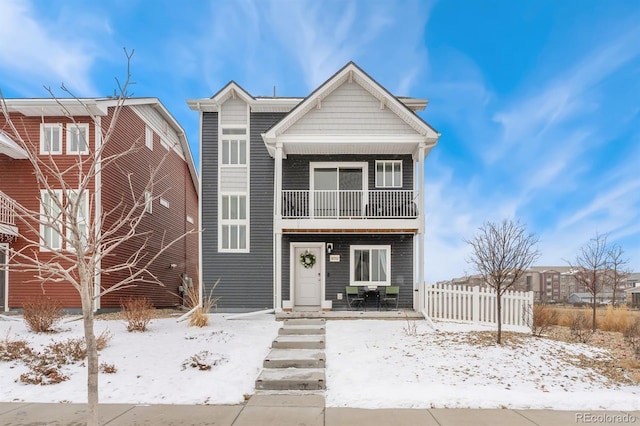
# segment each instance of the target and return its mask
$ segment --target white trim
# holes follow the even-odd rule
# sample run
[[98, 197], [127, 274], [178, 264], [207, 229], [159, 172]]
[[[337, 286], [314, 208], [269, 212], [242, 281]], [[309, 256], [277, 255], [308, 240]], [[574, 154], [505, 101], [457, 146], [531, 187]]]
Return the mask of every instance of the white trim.
[[168, 200], [162, 197], [160, 197], [160, 205], [167, 208], [167, 209], [170, 208], [170, 204]]
[[5, 267], [5, 278], [4, 283], [0, 283], [4, 288], [4, 303], [2, 307], [1, 307], [4, 312], [8, 312], [9, 310], [8, 306], [9, 292], [9, 270], [8, 266], [9, 262], [9, 243], [0, 243], [0, 251], [4, 251], [5, 255], [5, 264], [3, 265], [0, 264], [0, 268]]
[[[62, 149], [63, 139], [62, 135], [63, 131], [63, 127], [61, 123], [40, 123], [40, 136], [39, 151], [41, 155], [53, 155], [62, 154]], [[45, 143], [48, 139], [48, 136], [46, 134], [46, 129], [56, 128], [57, 126], [59, 134], [58, 139], [58, 150], [45, 150]], [[51, 147], [51, 141], [49, 141]]]
[[[96, 172], [94, 182], [93, 205], [95, 241], [100, 241], [102, 230], [101, 222], [102, 218], [101, 213], [101, 183], [102, 161], [102, 156], [94, 157], [96, 161]], [[100, 309], [101, 305], [101, 272], [101, 245], [97, 244], [95, 249], [98, 254], [94, 279], [94, 311]], [[94, 122], [95, 146], [94, 153], [97, 153], [101, 146], [102, 142], [102, 134], [101, 117], [96, 117]]]
[[[219, 216], [218, 217], [218, 252], [243, 253], [249, 253], [249, 240], [250, 240], [248, 231], [249, 227], [249, 217], [250, 213], [248, 207], [248, 195], [242, 192], [220, 192], [220, 202], [218, 209]], [[245, 248], [237, 248], [235, 249], [223, 247], [223, 239], [222, 232], [223, 226], [245, 226]], [[236, 218], [238, 219], [223, 219], [222, 201], [224, 197], [243, 197], [245, 201], [245, 219]], [[239, 214], [240, 204], [238, 200], [238, 212]], [[231, 209], [230, 204], [229, 205], [229, 209]], [[240, 241], [238, 238], [238, 244]]]
[[[295, 307], [295, 267], [300, 264], [295, 257], [295, 250], [297, 247], [318, 248], [320, 249], [320, 259], [317, 260], [317, 264], [320, 266], [321, 286], [320, 303], [319, 308], [322, 309], [322, 306], [326, 305], [325, 297], [326, 283], [326, 244], [323, 242], [290, 242], [290, 247], [289, 252], [290, 258], [289, 267], [290, 265], [289, 284], [289, 300], [291, 307]], [[284, 304], [288, 301], [283, 301], [283, 307], [289, 307]]]
[[[204, 289], [203, 288], [204, 283], [203, 270], [203, 236], [202, 223], [203, 219], [202, 192], [202, 183], [203, 179], [198, 179], [197, 183], [198, 185], [198, 216], [199, 220], [198, 227], [198, 243], [199, 251], [198, 256], [199, 260], [198, 264], [199, 296], [199, 306], [202, 306]], [[199, 130], [198, 128], [200, 145], [199, 150], [199, 159], [200, 173], [203, 173], [202, 166], [203, 168], [203, 160], [202, 162], [204, 146], [202, 137], [203, 133], [203, 112], [199, 112]], [[219, 171], [217, 182], [219, 183]], [[216, 192], [219, 194], [219, 187]]]
[[274, 308], [276, 312], [281, 312], [283, 307], [285, 307], [282, 300], [282, 232], [274, 232], [274, 257], [273, 255], [274, 262]]
[[[387, 286], [391, 285], [391, 245], [350, 245], [350, 256], [349, 260], [350, 276], [350, 285], [355, 286], [365, 286], [370, 285], [383, 286]], [[355, 250], [377, 250], [387, 250], [386, 261], [386, 281], [355, 281], [354, 260], [354, 254]], [[371, 267], [371, 259], [369, 264]]]
[[[91, 214], [89, 210], [90, 206], [89, 197], [89, 189], [85, 189], [83, 196], [84, 200], [80, 201], [84, 204], [84, 211], [87, 216], [83, 218], [86, 226], [85, 233], [85, 238], [89, 241], [89, 236], [91, 220]], [[69, 212], [65, 210], [66, 236], [66, 247], [68, 251], [73, 251], [73, 247], [69, 247], [69, 242], [72, 238], [71, 231], [69, 224]], [[67, 202], [66, 204], [67, 210], [69, 206], [70, 194], [77, 194], [79, 191], [70, 189], [66, 191], [66, 198]], [[78, 209], [78, 215], [77, 220], [80, 219], [80, 215], [81, 211]]]
[[315, 195], [314, 197], [314, 172], [316, 168], [335, 168], [339, 170], [341, 168], [358, 168], [362, 169], [362, 197], [363, 207], [367, 202], [366, 197], [368, 193], [368, 162], [346, 162], [339, 161], [335, 162], [309, 162], [309, 214], [313, 220], [314, 204]]
[[186, 221], [191, 224], [195, 224], [194, 219], [192, 216], [188, 215], [186, 215]]
[[[66, 154], [71, 155], [87, 155], [89, 152], [89, 143], [90, 139], [89, 132], [89, 123], [66, 123]], [[75, 151], [71, 149], [71, 140], [72, 136], [76, 134], [77, 131], [80, 131], [79, 136], [79, 143], [81, 138], [81, 132], [84, 131], [84, 136], [83, 140], [85, 149], [81, 151], [76, 149]]]

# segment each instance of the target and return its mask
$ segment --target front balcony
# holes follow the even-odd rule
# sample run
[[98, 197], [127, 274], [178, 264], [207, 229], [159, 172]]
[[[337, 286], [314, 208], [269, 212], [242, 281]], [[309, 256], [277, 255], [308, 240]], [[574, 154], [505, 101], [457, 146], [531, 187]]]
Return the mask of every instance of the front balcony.
[[280, 220], [275, 224], [286, 232], [304, 231], [325, 232], [380, 230], [387, 230], [391, 232], [417, 232], [420, 228], [420, 212], [418, 208], [418, 195], [416, 191], [410, 190], [314, 190], [282, 190]]
[[2, 192], [0, 190], [0, 242], [13, 241], [18, 235], [18, 229], [15, 223], [15, 201]]

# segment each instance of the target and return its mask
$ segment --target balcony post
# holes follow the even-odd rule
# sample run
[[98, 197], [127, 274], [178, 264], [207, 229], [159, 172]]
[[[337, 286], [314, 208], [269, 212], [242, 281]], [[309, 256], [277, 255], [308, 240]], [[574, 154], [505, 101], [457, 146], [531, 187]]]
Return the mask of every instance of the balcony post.
[[276, 146], [275, 159], [274, 178], [275, 208], [274, 217], [278, 219], [282, 219], [282, 168], [283, 150], [282, 143], [277, 143]]
[[419, 226], [417, 237], [417, 276], [416, 291], [414, 291], [415, 298], [414, 299], [414, 307], [419, 307], [420, 302], [423, 298], [423, 295], [419, 293], [424, 287], [424, 241], [425, 216], [424, 209], [424, 170], [425, 148], [425, 144], [420, 144], [418, 152], [417, 164], [418, 166], [418, 184], [417, 188], [418, 192], [418, 204]]

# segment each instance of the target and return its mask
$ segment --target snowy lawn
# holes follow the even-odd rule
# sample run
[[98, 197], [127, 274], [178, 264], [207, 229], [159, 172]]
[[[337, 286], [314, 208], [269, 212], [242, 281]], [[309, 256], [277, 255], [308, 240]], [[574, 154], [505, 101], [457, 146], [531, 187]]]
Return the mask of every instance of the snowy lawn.
[[428, 327], [425, 321], [416, 321], [416, 336], [406, 333], [409, 323], [402, 321], [361, 320], [357, 321], [327, 321], [327, 406], [339, 407], [382, 408], [457, 408], [524, 408], [570, 410], [640, 410], [640, 385], [619, 385], [592, 370], [578, 367], [583, 360], [599, 359], [605, 362], [610, 358], [606, 351], [583, 344], [571, 344], [520, 334], [512, 335], [501, 348], [487, 334], [496, 328], [452, 323], [435, 323], [437, 331]]
[[[221, 314], [211, 315], [211, 324], [206, 328], [188, 327], [187, 322], [177, 323], [175, 318], [153, 319], [146, 332], [127, 332], [125, 320], [96, 320], [96, 335], [107, 329], [112, 335], [109, 346], [100, 353], [100, 362], [114, 365], [118, 371], [113, 374], [100, 373], [100, 403], [171, 404], [234, 404], [244, 401], [243, 394], [253, 394], [255, 380], [280, 325], [274, 319], [273, 315], [262, 315], [236, 320], [225, 320]], [[60, 383], [44, 386], [20, 383], [17, 379], [28, 370], [21, 361], [0, 362], [0, 401], [51, 402], [86, 402], [86, 369], [83, 364], [67, 365], [60, 370], [71, 379]], [[83, 336], [81, 321], [63, 322], [56, 327], [60, 332], [52, 334], [30, 333], [21, 317], [9, 317], [13, 320], [0, 319], [0, 341], [25, 339], [33, 349], [39, 351], [53, 341], [62, 341]], [[204, 362], [213, 365], [210, 370], [199, 370], [188, 365], [191, 357], [206, 350], [202, 357]]]
[[[607, 351], [582, 344], [570, 344], [518, 334], [508, 334], [503, 347], [498, 347], [487, 332], [494, 328], [450, 323], [436, 323], [437, 331], [428, 327], [425, 321], [416, 321], [415, 334], [404, 331], [410, 323], [403, 321], [354, 320], [350, 321], [327, 321], [327, 405], [337, 407], [386, 408], [398, 407], [545, 408], [569, 410], [640, 410], [640, 386], [619, 384], [584, 366], [595, 360], [606, 364], [610, 358]], [[102, 403], [171, 404], [230, 404], [242, 402], [245, 394], [253, 394], [255, 380], [281, 323], [275, 321], [273, 315], [262, 315], [235, 320], [225, 320], [223, 314], [214, 314], [209, 328], [188, 327], [186, 322], [177, 323], [175, 318], [153, 319], [146, 333], [127, 332], [124, 320], [96, 320], [96, 333], [108, 330], [112, 335], [110, 345], [101, 352], [100, 362], [113, 365], [118, 370], [112, 374], [100, 373], [100, 399]], [[0, 401], [51, 402], [86, 402], [86, 377], [84, 363], [63, 366], [61, 370], [70, 380], [46, 386], [21, 383], [17, 378], [28, 370], [21, 361], [0, 361]], [[59, 342], [82, 336], [81, 321], [67, 321], [57, 325], [58, 334], [38, 334], [29, 332], [21, 317], [0, 317], [0, 341], [25, 339], [33, 349], [40, 351], [53, 341]], [[193, 355], [202, 354], [201, 361], [212, 368], [201, 370], [190, 365]]]

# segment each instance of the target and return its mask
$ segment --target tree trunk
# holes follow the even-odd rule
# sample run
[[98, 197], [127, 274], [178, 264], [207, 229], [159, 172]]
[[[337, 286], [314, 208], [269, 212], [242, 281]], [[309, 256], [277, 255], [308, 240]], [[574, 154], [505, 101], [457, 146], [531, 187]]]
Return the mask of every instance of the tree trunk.
[[597, 327], [596, 322], [596, 306], [597, 308], [596, 299], [596, 295], [594, 294], [593, 304], [592, 305], [593, 309], [592, 316], [592, 331], [595, 332]]
[[84, 285], [81, 293], [83, 316], [84, 331], [87, 351], [87, 387], [88, 407], [87, 426], [99, 426], [98, 415], [98, 403], [99, 399], [98, 390], [98, 354], [95, 334], [94, 331], [93, 300], [91, 296], [91, 290], [88, 285]]
[[501, 345], [501, 328], [502, 324], [501, 315], [501, 293], [497, 291], [496, 290], [496, 295], [497, 301], [496, 299], [497, 317], [497, 343]]

